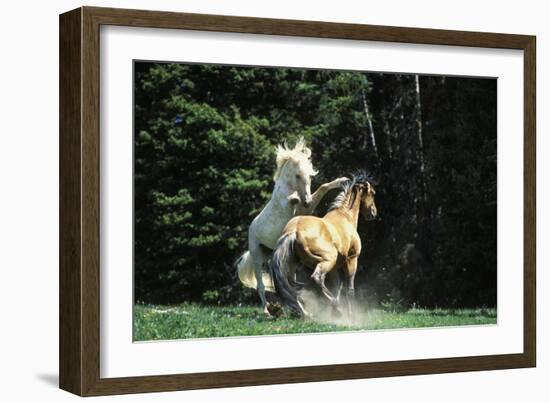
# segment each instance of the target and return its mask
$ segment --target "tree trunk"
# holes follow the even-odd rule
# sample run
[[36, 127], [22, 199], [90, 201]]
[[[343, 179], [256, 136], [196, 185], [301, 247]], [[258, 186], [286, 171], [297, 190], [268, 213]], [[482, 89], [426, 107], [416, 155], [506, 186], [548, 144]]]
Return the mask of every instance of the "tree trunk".
[[418, 137], [418, 157], [420, 168], [420, 173], [421, 191], [422, 199], [426, 199], [425, 188], [425, 174], [424, 151], [423, 131], [422, 118], [422, 114], [421, 99], [420, 88], [419, 75], [415, 75], [416, 108], [417, 135]]
[[[374, 132], [372, 121], [370, 114], [367, 100], [366, 95], [364, 91], [361, 92], [364, 110], [368, 125], [368, 132], [370, 136], [370, 140], [376, 157], [378, 158], [378, 151], [376, 142]], [[365, 140], [365, 144], [366, 146], [366, 142]]]

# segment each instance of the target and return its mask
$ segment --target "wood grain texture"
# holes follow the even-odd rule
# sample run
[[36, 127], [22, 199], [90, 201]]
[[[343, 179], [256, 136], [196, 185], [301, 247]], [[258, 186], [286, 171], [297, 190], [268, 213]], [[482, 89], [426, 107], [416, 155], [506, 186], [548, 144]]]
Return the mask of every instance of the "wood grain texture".
[[82, 325], [83, 360], [85, 364], [82, 369], [82, 389], [86, 395], [92, 390], [99, 376], [100, 305], [100, 231], [100, 174], [99, 89], [100, 85], [99, 74], [99, 42], [99, 26], [91, 16], [87, 8], [82, 8], [82, 100], [83, 104], [82, 115], [82, 244], [82, 278], [83, 282], [82, 295]]
[[300, 367], [204, 373], [178, 375], [170, 375], [101, 379], [93, 390], [89, 391], [89, 396], [128, 393], [136, 393], [230, 387], [272, 384], [311, 382], [384, 377], [459, 372], [517, 368], [528, 367], [523, 354], [477, 357], [459, 357], [455, 358], [400, 361], [377, 363], [350, 364]]
[[536, 41], [535, 37], [529, 37], [526, 42], [524, 50], [524, 246], [524, 355], [531, 366], [536, 366]]
[[82, 335], [81, 286], [82, 274], [80, 262], [81, 258], [81, 177], [80, 172], [81, 142], [81, 36], [80, 32], [81, 22], [81, 10], [78, 9], [60, 16], [60, 41], [59, 46], [60, 68], [59, 75], [60, 109], [59, 122], [60, 126], [59, 163], [60, 194], [59, 215], [60, 236], [59, 241], [59, 260], [60, 264], [59, 281], [59, 324], [60, 328], [59, 353], [59, 382], [61, 388], [76, 394], [82, 394], [80, 381], [82, 373]]
[[[530, 367], [536, 364], [535, 279], [535, 195], [535, 108], [535, 37], [531, 36], [348, 24], [209, 15], [84, 7], [64, 14], [60, 18], [60, 317], [60, 387], [73, 393], [84, 396], [206, 388], [335, 380]], [[100, 311], [99, 300], [100, 278], [99, 258], [100, 236], [99, 228], [100, 184], [99, 158], [100, 154], [99, 115], [99, 31], [101, 25], [114, 25], [326, 38], [497, 48], [522, 49], [524, 53], [524, 160], [524, 353], [518, 354], [336, 365], [122, 378], [100, 378]]]
[[171, 12], [85, 7], [101, 24], [161, 28], [183, 29], [224, 32], [262, 34], [341, 39], [381, 41], [389, 42], [454, 45], [480, 47], [523, 49], [528, 36], [491, 33], [386, 26], [336, 23], [326, 22], [227, 16]]

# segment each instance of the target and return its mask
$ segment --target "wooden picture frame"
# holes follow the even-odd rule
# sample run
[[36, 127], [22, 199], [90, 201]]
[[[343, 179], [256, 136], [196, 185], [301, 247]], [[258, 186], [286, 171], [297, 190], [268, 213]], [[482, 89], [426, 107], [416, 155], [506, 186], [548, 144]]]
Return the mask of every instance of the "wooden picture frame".
[[[535, 77], [536, 43], [534, 36], [366, 25], [240, 17], [86, 7], [82, 7], [60, 15], [60, 307], [60, 388], [84, 396], [288, 383], [472, 371], [532, 367], [536, 365], [536, 301], [535, 288], [536, 222], [535, 97], [536, 81]], [[513, 354], [334, 365], [117, 378], [100, 378], [99, 256], [100, 232], [99, 112], [100, 25], [108, 25], [310, 37], [508, 49], [518, 49], [524, 51], [524, 287], [523, 291], [524, 301], [523, 354]]]

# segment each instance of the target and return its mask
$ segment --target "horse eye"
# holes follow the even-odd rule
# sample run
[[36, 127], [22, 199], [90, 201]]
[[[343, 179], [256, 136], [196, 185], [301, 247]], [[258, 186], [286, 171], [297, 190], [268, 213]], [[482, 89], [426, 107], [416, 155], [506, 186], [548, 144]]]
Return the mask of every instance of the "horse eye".
[[300, 175], [296, 175], [296, 179], [300, 179]]

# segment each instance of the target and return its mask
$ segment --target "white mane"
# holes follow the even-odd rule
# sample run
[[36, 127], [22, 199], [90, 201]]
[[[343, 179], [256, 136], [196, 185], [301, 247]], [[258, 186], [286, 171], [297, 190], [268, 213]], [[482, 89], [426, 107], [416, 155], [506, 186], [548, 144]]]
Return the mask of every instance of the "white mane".
[[310, 176], [314, 176], [319, 172], [314, 169], [311, 160], [311, 150], [306, 146], [304, 138], [301, 136], [293, 149], [288, 148], [287, 144], [277, 146], [276, 153], [277, 153], [276, 160], [276, 171], [274, 175], [274, 180], [277, 181], [286, 162], [290, 160], [297, 164], [304, 173]]

